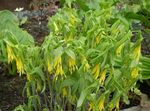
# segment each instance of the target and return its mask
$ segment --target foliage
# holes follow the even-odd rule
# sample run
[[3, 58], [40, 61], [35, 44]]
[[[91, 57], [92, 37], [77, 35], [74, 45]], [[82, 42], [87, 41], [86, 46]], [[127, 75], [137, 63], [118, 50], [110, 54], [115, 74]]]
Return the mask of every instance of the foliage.
[[[136, 43], [131, 43], [130, 40], [132, 35], [130, 29], [129, 31], [129, 26], [125, 20], [121, 18], [116, 18], [115, 22], [111, 24], [109, 19], [115, 18], [112, 12], [112, 6], [100, 11], [98, 10], [93, 11], [91, 10], [84, 14], [80, 16], [76, 10], [67, 8], [63, 8], [62, 10], [58, 11], [58, 13], [50, 19], [49, 26], [52, 31], [50, 35], [46, 38], [46, 43], [43, 44], [47, 46], [45, 53], [49, 48], [50, 55], [46, 58], [47, 62], [52, 62], [48, 66], [50, 74], [54, 74], [54, 78], [60, 82], [61, 79], [65, 81], [68, 77], [72, 76], [80, 76], [75, 80], [77, 84], [69, 85], [70, 83], [64, 88], [71, 90], [71, 97], [78, 98], [73, 104], [78, 108], [84, 110], [88, 110], [86, 106], [89, 104], [90, 109], [95, 110], [102, 110], [105, 106], [105, 109], [111, 109], [115, 108], [118, 109], [119, 107], [117, 102], [119, 102], [120, 98], [123, 98], [126, 103], [128, 103], [127, 96], [129, 90], [134, 87], [135, 83], [140, 76], [139, 69], [140, 47], [141, 47], [140, 43], [142, 39], [139, 32], [139, 38]], [[120, 60], [121, 64], [120, 67], [117, 67], [116, 60]], [[55, 63], [59, 63], [61, 68], [56, 67]], [[84, 83], [85, 84], [78, 82], [81, 78]], [[75, 94], [74, 92], [74, 87], [77, 87]], [[90, 76], [85, 80], [82, 78], [87, 78], [86, 76]], [[58, 69], [62, 69], [62, 71], [57, 71]], [[58, 58], [61, 60], [58, 62]], [[66, 65], [68, 61], [68, 67]], [[81, 86], [84, 89], [80, 89]], [[107, 101], [107, 105], [104, 103]], [[84, 17], [84, 20], [81, 19]], [[69, 53], [67, 52], [69, 49]], [[88, 82], [88, 78], [90, 81]], [[77, 94], [81, 94], [80, 96]]]
[[[130, 22], [120, 15], [116, 9], [115, 2], [109, 2], [102, 0], [101, 2], [97, 1], [98, 5], [95, 9], [93, 2], [89, 2], [89, 4], [81, 7], [89, 7], [85, 10], [81, 10], [77, 8], [71, 8], [72, 0], [66, 4], [69, 4], [58, 10], [57, 14], [50, 18], [48, 25], [51, 31], [51, 33], [46, 37], [44, 42], [40, 47], [35, 45], [33, 38], [27, 33], [22, 30], [18, 27], [19, 24], [17, 19], [13, 14], [8, 11], [0, 11], [0, 18], [3, 22], [0, 23], [1, 30], [0, 33], [0, 57], [2, 62], [8, 62], [8, 64], [15, 64], [18, 73], [26, 75], [27, 81], [23, 92], [28, 96], [28, 103], [17, 107], [14, 111], [21, 110], [36, 111], [40, 110], [46, 111], [48, 107], [51, 111], [68, 110], [86, 111], [89, 110], [97, 111], [119, 109], [119, 101], [121, 100], [128, 104], [129, 104], [128, 97], [128, 92], [136, 90], [136, 82], [143, 77], [144, 79], [149, 78], [148, 72], [149, 70], [149, 61], [150, 59], [145, 57], [141, 59], [141, 47], [142, 35], [140, 31], [137, 31], [137, 42], [131, 42], [132, 32], [130, 28]], [[41, 100], [40, 95], [42, 95], [46, 105], [45, 109], [41, 104]], [[80, 3], [84, 1], [76, 1]]]

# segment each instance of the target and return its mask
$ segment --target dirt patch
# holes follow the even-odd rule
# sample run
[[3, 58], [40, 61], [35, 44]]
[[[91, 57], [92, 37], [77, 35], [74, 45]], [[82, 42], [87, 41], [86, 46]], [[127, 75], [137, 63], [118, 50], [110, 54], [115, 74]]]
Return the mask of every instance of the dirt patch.
[[0, 64], [0, 70], [1, 68], [0, 73], [0, 109], [3, 111], [10, 111], [14, 109], [14, 108], [20, 104], [23, 104], [21, 103], [25, 102], [25, 97], [22, 96], [22, 92], [25, 85], [25, 78], [23, 77], [19, 77], [17, 74], [16, 76], [12, 75], [12, 76], [8, 73], [7, 66], [3, 64]]
[[24, 9], [29, 9], [30, 0], [0, 0], [0, 10], [7, 10], [5, 9], [13, 11], [14, 10], [18, 7], [24, 7]]

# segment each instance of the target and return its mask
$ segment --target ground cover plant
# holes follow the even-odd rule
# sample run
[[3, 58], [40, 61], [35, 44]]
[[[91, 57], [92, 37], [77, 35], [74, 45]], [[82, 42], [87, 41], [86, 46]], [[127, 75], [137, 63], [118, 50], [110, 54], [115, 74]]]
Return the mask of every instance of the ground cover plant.
[[[117, 11], [113, 1], [112, 2], [102, 1], [94, 1], [98, 4], [96, 8], [94, 2], [88, 3], [90, 4], [79, 6], [84, 8], [81, 10], [75, 0], [71, 0], [68, 2], [64, 2], [64, 6], [53, 16], [49, 18], [48, 26], [50, 30], [50, 34], [45, 39], [41, 46], [36, 45], [31, 35], [19, 28], [19, 21], [10, 11], [0, 11], [0, 29], [1, 27], [0, 36], [0, 61], [9, 64], [9, 70], [12, 75], [18, 72], [20, 76], [26, 75], [27, 80], [23, 92], [28, 97], [28, 102], [15, 108], [14, 111], [42, 111], [68, 111], [88, 111], [119, 110], [119, 102], [122, 101], [127, 104], [129, 104], [128, 96], [129, 92], [140, 93], [136, 86], [136, 81], [150, 78], [149, 74], [150, 58], [141, 56], [141, 50], [142, 34], [140, 30], [136, 30], [136, 42], [130, 42], [133, 35], [131, 28], [131, 21], [129, 21]], [[44, 100], [44, 104], [40, 104], [43, 102]]]

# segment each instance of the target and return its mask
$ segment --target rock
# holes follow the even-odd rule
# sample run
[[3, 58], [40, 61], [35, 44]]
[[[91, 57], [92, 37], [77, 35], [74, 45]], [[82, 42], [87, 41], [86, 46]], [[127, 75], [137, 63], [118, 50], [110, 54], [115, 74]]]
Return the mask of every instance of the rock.
[[141, 108], [141, 106], [135, 106], [133, 107], [121, 110], [119, 111], [142, 111]]

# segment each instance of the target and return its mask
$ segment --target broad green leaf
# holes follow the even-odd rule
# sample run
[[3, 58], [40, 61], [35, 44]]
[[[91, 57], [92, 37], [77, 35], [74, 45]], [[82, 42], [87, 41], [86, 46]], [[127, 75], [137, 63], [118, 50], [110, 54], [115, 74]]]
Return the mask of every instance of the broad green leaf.
[[73, 59], [75, 60], [76, 58], [75, 53], [70, 49], [66, 49], [65, 51], [67, 54], [69, 56]]
[[82, 91], [80, 96], [77, 102], [77, 107], [81, 107], [83, 103], [86, 98], [86, 96], [88, 96], [95, 88], [96, 90], [97, 84], [98, 86], [97, 82], [96, 82], [92, 84]]

